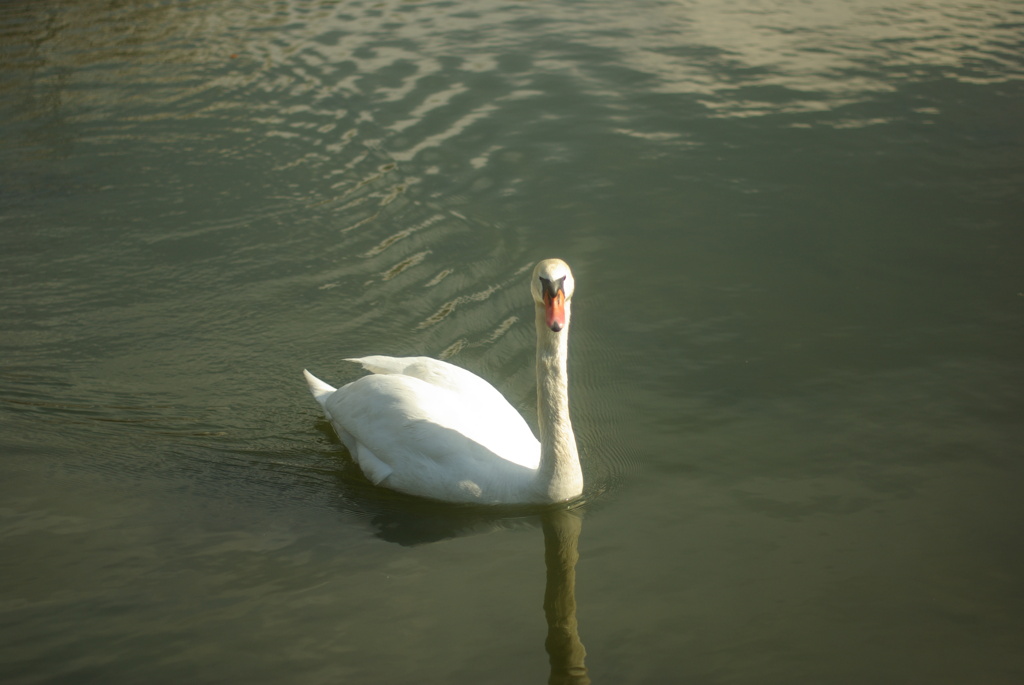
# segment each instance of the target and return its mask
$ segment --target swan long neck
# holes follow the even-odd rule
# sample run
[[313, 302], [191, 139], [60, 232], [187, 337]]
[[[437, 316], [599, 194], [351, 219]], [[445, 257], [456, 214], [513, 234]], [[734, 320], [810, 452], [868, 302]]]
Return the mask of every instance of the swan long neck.
[[583, 481], [575, 437], [572, 429], [569, 412], [567, 367], [570, 302], [565, 302], [565, 325], [561, 331], [554, 332], [546, 325], [544, 307], [538, 306], [536, 319], [537, 333], [537, 378], [538, 424], [541, 445], [540, 476], [547, 487], [547, 494], [551, 502], [565, 501], [582, 494]]

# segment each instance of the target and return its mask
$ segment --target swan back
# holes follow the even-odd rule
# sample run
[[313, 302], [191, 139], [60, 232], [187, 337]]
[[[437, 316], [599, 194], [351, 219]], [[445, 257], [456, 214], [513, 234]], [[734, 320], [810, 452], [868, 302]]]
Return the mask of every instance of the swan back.
[[457, 366], [425, 357], [397, 358], [376, 356], [351, 360], [374, 372], [327, 394], [322, 391], [330, 386], [306, 372], [310, 387], [343, 442], [366, 475], [375, 483], [415, 495], [455, 502], [514, 503], [539, 500], [541, 494], [535, 494], [541, 447], [523, 418], [487, 381]]

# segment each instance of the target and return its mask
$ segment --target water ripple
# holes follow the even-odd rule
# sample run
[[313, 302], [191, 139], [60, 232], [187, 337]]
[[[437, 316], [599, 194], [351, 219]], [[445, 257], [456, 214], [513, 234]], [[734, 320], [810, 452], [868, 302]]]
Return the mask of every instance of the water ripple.
[[[290, 447], [246, 425], [235, 414], [257, 415], [265, 406], [233, 407], [234, 397], [258, 405], [294, 382], [281, 359], [323, 360], [327, 377], [351, 375], [338, 359], [370, 353], [436, 355], [456, 361], [496, 382], [528, 414], [532, 406], [532, 323], [523, 281], [532, 262], [569, 243], [581, 257], [606, 250], [601, 238], [585, 231], [590, 205], [562, 201], [580, 183], [599, 194], [612, 181], [589, 164], [620, 165], [623, 158], [700, 149], [721, 120], [778, 116], [781, 126], [851, 129], [941, 118], [946, 104], [922, 87], [911, 109], [876, 106], [895, 91], [923, 84], [964, 87], [1015, 82], [1024, 74], [1020, 9], [1011, 1], [974, 5], [949, 0], [913, 5], [761, 2], [724, 7], [718, 2], [483, 4], [384, 1], [331, 4], [226, 1], [211, 12], [186, 3], [139, 6], [8, 4], [3, 31], [5, 141], [0, 179], [9, 197], [53, 196], [55, 186], [71, 202], [39, 227], [15, 212], [7, 217], [25, 230], [3, 236], [12, 285], [5, 314], [32, 303], [33, 320], [12, 326], [9, 336], [26, 344], [11, 368], [38, 371], [46, 357], [60, 358], [53, 375], [80, 373], [86, 387], [110, 375], [106, 389], [73, 389], [66, 406], [46, 408], [57, 416], [98, 413], [96, 425], [123, 407], [118, 390], [130, 377], [142, 399], [165, 389], [163, 433], [223, 436], [289, 454]], [[574, 381], [593, 414], [588, 433], [599, 436], [616, 424], [606, 379], [582, 366]], [[532, 216], [539, 226], [521, 227], [523, 203], [541, 198], [557, 216]], [[626, 461], [597, 439], [597, 468], [616, 473]], [[599, 342], [580, 339], [581, 357], [609, 367]], [[156, 427], [138, 399], [126, 422]], [[244, 384], [259, 371], [265, 375], [264, 397]], [[88, 224], [79, 220], [83, 207], [103, 220]], [[233, 398], [220, 410], [206, 406], [217, 398]], [[563, 203], [572, 226], [559, 226]]]

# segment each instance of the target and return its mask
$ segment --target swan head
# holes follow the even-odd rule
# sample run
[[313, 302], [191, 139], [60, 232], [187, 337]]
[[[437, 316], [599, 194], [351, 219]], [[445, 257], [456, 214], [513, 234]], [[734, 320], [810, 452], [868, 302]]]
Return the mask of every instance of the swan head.
[[568, 323], [568, 306], [574, 291], [574, 279], [568, 265], [560, 259], [548, 259], [540, 262], [536, 265], [531, 282], [531, 289], [536, 306], [545, 310], [545, 322], [548, 328], [555, 332], [561, 331]]

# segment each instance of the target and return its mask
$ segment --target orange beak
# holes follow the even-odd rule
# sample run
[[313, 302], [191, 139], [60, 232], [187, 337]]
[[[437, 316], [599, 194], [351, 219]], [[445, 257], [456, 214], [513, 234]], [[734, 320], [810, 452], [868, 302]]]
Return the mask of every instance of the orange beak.
[[551, 330], [556, 332], [561, 331], [565, 324], [565, 311], [564, 309], [565, 297], [564, 291], [560, 287], [553, 295], [545, 289], [544, 295], [544, 299], [546, 319], [546, 324]]

